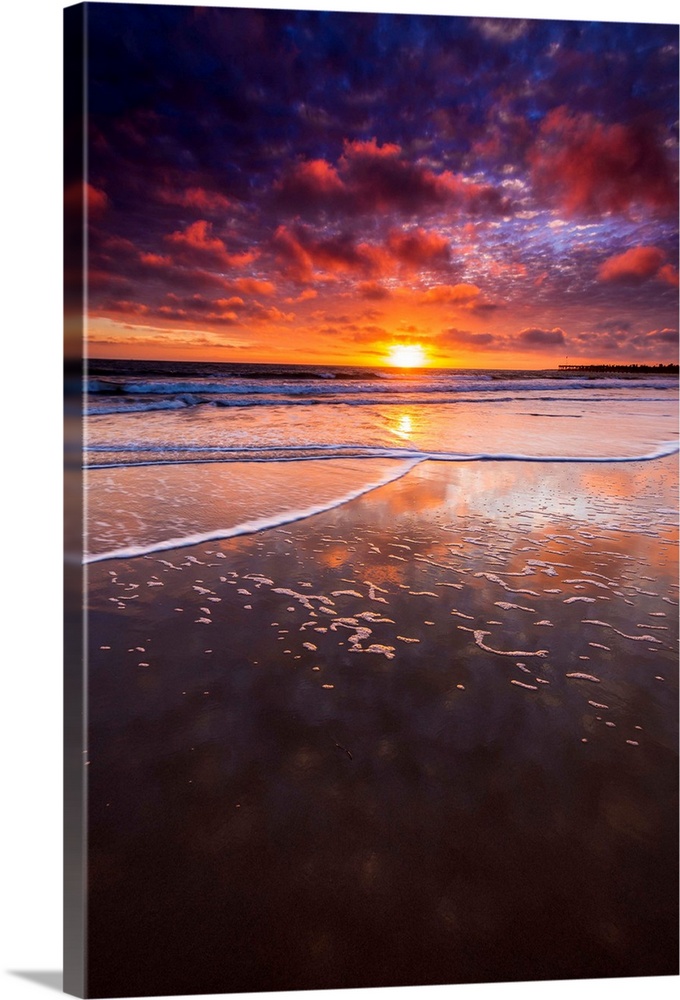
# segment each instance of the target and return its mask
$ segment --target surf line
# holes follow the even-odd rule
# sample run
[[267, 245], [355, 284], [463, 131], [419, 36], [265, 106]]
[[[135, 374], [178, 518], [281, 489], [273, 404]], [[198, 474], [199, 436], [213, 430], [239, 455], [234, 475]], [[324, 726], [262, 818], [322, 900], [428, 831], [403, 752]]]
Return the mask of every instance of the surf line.
[[277, 515], [240, 523], [231, 527], [213, 530], [136, 546], [128, 546], [102, 553], [89, 554], [83, 557], [83, 564], [87, 564], [114, 559], [126, 559], [168, 550], [187, 547], [211, 541], [220, 540], [250, 534], [296, 522], [336, 508], [390, 483], [395, 482], [409, 473], [416, 466], [426, 459], [419, 457], [405, 461], [396, 473], [386, 474], [378, 480], [332, 501], [300, 510], [290, 511]]
[[[364, 459], [373, 458], [406, 459], [417, 462], [432, 461], [457, 463], [474, 462], [514, 462], [568, 464], [608, 464], [650, 461], [672, 456], [680, 451], [680, 443], [673, 441], [660, 443], [654, 451], [643, 454], [614, 456], [584, 455], [565, 456], [535, 455], [516, 453], [467, 453], [415, 451], [408, 449], [347, 445], [332, 445], [332, 453], [328, 453], [328, 446], [316, 444], [285, 446], [286, 455], [277, 454], [273, 460], [269, 455], [276, 447], [255, 447], [247, 450], [243, 449], [208, 446], [194, 446], [170, 449], [174, 451], [195, 454], [205, 452], [233, 456], [236, 452], [239, 457], [230, 460], [251, 462], [325, 460], [331, 461], [338, 458]], [[89, 463], [86, 468], [94, 470], [162, 465], [218, 464], [223, 459], [198, 459], [127, 462]], [[125, 453], [138, 449], [98, 446], [90, 449], [94, 454], [98, 450]], [[164, 449], [144, 448], [148, 452], [156, 452]], [[314, 452], [314, 454], [298, 454], [301, 452]]]

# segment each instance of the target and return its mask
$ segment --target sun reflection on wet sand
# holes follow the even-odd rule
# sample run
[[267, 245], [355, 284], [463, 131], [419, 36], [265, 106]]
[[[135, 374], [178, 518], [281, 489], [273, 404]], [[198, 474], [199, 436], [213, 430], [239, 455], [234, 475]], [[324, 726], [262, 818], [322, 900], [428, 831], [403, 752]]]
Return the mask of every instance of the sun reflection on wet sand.
[[408, 413], [403, 413], [398, 419], [397, 426], [394, 432], [396, 435], [406, 440], [409, 440], [413, 431], [413, 421], [411, 415]]

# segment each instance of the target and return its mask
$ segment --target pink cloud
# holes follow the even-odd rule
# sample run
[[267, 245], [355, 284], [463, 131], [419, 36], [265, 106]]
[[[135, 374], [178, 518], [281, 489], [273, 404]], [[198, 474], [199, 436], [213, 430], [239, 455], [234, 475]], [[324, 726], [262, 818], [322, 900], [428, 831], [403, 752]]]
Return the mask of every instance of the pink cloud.
[[679, 279], [678, 270], [670, 264], [664, 264], [659, 270], [656, 277], [667, 283], [673, 287], [679, 287]]
[[678, 330], [673, 328], [664, 328], [662, 329], [650, 331], [645, 337], [645, 341], [654, 343], [655, 344], [659, 343], [668, 344], [672, 346], [678, 347], [679, 335]]
[[[639, 246], [606, 259], [600, 266], [598, 273], [599, 280], [607, 282], [640, 283], [658, 276], [666, 255], [659, 249], [653, 246]], [[667, 280], [665, 273], [663, 278]]]
[[301, 215], [316, 211], [343, 211], [349, 215], [380, 211], [397, 211], [410, 214], [447, 207], [453, 210], [496, 215], [509, 210], [508, 198], [491, 185], [471, 182], [463, 175], [444, 171], [438, 174], [420, 162], [409, 159], [398, 144], [388, 143], [381, 145], [374, 139], [346, 141], [336, 165], [322, 159], [298, 162], [288, 169], [274, 186], [276, 198], [284, 208]]
[[302, 199], [319, 197], [326, 198], [336, 195], [344, 195], [346, 191], [345, 185], [339, 176], [336, 168], [323, 159], [297, 162], [289, 171], [286, 176], [277, 183], [276, 188], [289, 201], [295, 202]]
[[539, 192], [558, 201], [565, 212], [571, 214], [600, 215], [608, 212], [625, 213], [632, 205], [639, 204], [655, 210], [671, 210], [677, 206], [677, 189], [672, 165], [659, 139], [647, 125], [604, 124], [588, 113], [573, 113], [563, 106], [550, 112], [542, 122], [537, 140], [529, 155], [535, 186]]
[[97, 215], [103, 212], [109, 206], [109, 200], [105, 192], [89, 183], [84, 184], [79, 180], [69, 185], [64, 191], [64, 207], [67, 212], [73, 212], [82, 211], [85, 206], [90, 216]]
[[382, 247], [363, 243], [357, 243], [351, 235], [341, 234], [319, 238], [308, 228], [300, 226], [293, 229], [283, 225], [278, 227], [273, 240], [275, 250], [287, 276], [295, 281], [306, 283], [316, 279], [347, 274], [355, 274], [371, 276], [391, 270], [393, 266], [389, 256]]
[[164, 267], [172, 266], [172, 259], [170, 256], [144, 252], [139, 255], [140, 261], [148, 266], [157, 268]]
[[220, 239], [212, 235], [212, 224], [206, 220], [198, 220], [189, 225], [182, 231], [176, 231], [165, 238], [177, 247], [189, 261], [201, 262], [211, 261], [213, 264], [228, 268], [246, 266], [258, 257], [258, 250], [252, 250], [233, 253], [228, 252], [225, 243]]
[[244, 294], [248, 294], [264, 296], [268, 297], [274, 295], [276, 291], [276, 287], [271, 281], [245, 277], [240, 277], [229, 283], [231, 288]]
[[148, 314], [150, 310], [148, 305], [144, 303], [131, 300], [109, 300], [100, 304], [99, 308], [93, 308], [91, 312], [105, 315], [109, 313], [120, 313], [128, 315], [135, 315], [140, 316]]
[[420, 227], [407, 231], [392, 229], [387, 235], [386, 246], [390, 253], [402, 263], [410, 267], [417, 268], [427, 264], [447, 263], [450, 258], [450, 245], [448, 240], [436, 232], [427, 232]]
[[166, 188], [160, 189], [157, 193], [158, 199], [167, 204], [179, 205], [183, 207], [195, 208], [202, 211], [226, 210], [232, 206], [230, 200], [218, 192], [206, 190], [200, 187], [192, 187], [181, 190]]
[[282, 225], [276, 229], [273, 240], [274, 248], [284, 269], [284, 273], [292, 279], [304, 283], [312, 280], [313, 264], [311, 256], [302, 246], [300, 242], [286, 226]]
[[386, 143], [379, 145], [375, 137], [369, 140], [361, 140], [345, 141], [343, 159], [354, 157], [361, 157], [382, 159], [398, 157], [402, 151], [401, 147], [397, 144], [393, 143]]

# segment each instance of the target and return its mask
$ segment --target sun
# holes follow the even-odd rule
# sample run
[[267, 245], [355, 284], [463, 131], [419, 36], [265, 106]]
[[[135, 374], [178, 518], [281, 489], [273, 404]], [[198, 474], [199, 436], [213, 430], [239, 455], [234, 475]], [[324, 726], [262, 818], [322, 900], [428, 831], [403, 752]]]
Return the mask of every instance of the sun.
[[422, 346], [418, 344], [405, 345], [404, 343], [397, 345], [392, 345], [388, 350], [388, 363], [393, 366], [405, 368], [414, 367], [423, 367], [426, 363], [426, 357]]

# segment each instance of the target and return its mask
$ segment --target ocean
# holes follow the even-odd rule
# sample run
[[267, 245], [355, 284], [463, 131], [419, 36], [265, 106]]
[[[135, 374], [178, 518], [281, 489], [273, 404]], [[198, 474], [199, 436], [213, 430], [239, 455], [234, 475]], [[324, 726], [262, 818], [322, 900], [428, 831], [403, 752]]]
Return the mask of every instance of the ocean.
[[[400, 477], [422, 461], [467, 462], [611, 463], [652, 460], [678, 452], [677, 378], [669, 375], [554, 371], [392, 370], [328, 366], [262, 365], [102, 360], [89, 363], [86, 396], [85, 462], [90, 470], [121, 470], [107, 481], [102, 472], [85, 480], [91, 505], [87, 558], [133, 555], [261, 530], [327, 510]], [[161, 467], [189, 465], [192, 469], [173, 473], [172, 485], [164, 491]], [[221, 472], [207, 466], [222, 463]]]
[[677, 449], [677, 377], [660, 375], [603, 375], [555, 371], [389, 370], [326, 366], [260, 365], [100, 361], [89, 363], [87, 461], [94, 466], [173, 462], [359, 457], [430, 458], [449, 460], [508, 459], [648, 458]]

